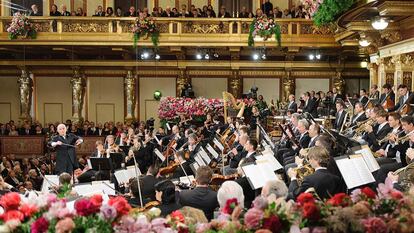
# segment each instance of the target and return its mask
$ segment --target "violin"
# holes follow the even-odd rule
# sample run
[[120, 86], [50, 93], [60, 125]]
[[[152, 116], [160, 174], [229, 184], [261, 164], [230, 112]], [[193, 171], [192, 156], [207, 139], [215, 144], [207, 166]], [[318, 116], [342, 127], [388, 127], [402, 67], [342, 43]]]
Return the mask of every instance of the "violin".
[[220, 185], [226, 181], [232, 180], [236, 180], [234, 179], [238, 178], [238, 174], [237, 173], [235, 174], [225, 176], [218, 174], [213, 174], [210, 184], [213, 185]]
[[148, 202], [147, 205], [146, 203], [144, 207], [140, 208], [138, 208], [138, 212], [144, 212], [150, 210], [152, 208], [160, 205], [160, 202], [158, 201], [150, 201], [152, 202]]

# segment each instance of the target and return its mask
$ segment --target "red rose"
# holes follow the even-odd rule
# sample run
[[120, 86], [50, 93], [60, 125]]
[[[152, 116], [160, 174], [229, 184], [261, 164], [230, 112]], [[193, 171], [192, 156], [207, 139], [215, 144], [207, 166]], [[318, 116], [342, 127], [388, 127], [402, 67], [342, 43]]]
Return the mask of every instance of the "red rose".
[[49, 223], [44, 217], [40, 217], [34, 222], [33, 223], [30, 227], [31, 229], [31, 233], [42, 233], [47, 232], [47, 231], [49, 227]]
[[10, 192], [12, 193], [8, 193], [2, 196], [0, 200], [0, 204], [5, 210], [6, 211], [11, 210], [15, 210], [19, 207], [21, 199], [19, 194], [14, 192]]
[[318, 221], [320, 217], [320, 213], [318, 208], [314, 203], [310, 202], [304, 204], [302, 212], [304, 218], [306, 218], [312, 221]]
[[350, 197], [344, 193], [340, 193], [336, 194], [327, 201], [327, 204], [329, 204], [333, 206], [342, 206], [344, 207], [349, 205], [350, 201]]
[[361, 189], [361, 193], [365, 195], [367, 198], [374, 199], [376, 198], [376, 194], [372, 189], [368, 187], [363, 187], [365, 188]]
[[226, 201], [226, 204], [222, 211], [224, 213], [231, 215], [234, 209], [238, 204], [237, 198], [231, 198]]
[[98, 207], [99, 208], [101, 207], [103, 200], [102, 196], [98, 194], [94, 195], [90, 198], [90, 200], [94, 206]]
[[108, 202], [109, 205], [114, 207], [117, 211], [119, 217], [119, 215], [124, 215], [128, 213], [131, 208], [131, 207], [128, 203], [124, 197], [118, 196], [117, 197], [110, 199]]
[[393, 190], [392, 192], [391, 190], [391, 194], [390, 192], [392, 198], [395, 199], [399, 199], [403, 198], [403, 194], [399, 191], [397, 190]]
[[179, 222], [184, 223], [185, 221], [185, 219], [183, 215], [180, 211], [176, 210], [177, 211], [173, 211], [170, 215], [170, 216], [175, 222]]
[[264, 219], [262, 228], [270, 230], [272, 232], [280, 232], [282, 229], [282, 223], [280, 221], [279, 217], [275, 215], [273, 215], [269, 217]]
[[99, 212], [99, 206], [95, 206], [90, 200], [86, 199], [81, 199], [77, 201], [76, 201], [74, 206], [76, 211], [78, 215], [83, 216], [88, 216], [95, 213]]
[[23, 204], [20, 208], [19, 210], [23, 213], [25, 217], [29, 218], [38, 211], [38, 209], [36, 205], [28, 204]]
[[306, 203], [314, 203], [315, 201], [315, 197], [314, 199], [313, 194], [309, 193], [302, 193], [297, 197], [297, 201], [300, 205], [304, 205]]
[[4, 222], [8, 222], [7, 221], [16, 219], [22, 221], [23, 221], [25, 216], [24, 215], [23, 213], [17, 210], [11, 210], [9, 211], [8, 211], [2, 215], [2, 217], [4, 221]]

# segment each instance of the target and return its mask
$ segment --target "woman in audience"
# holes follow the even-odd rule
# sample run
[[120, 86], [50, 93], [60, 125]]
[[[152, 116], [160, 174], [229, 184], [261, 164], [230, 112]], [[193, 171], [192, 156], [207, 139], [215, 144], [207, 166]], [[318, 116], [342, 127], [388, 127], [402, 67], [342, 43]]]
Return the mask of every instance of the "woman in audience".
[[16, 131], [16, 126], [14, 125], [12, 125], [9, 133], [9, 136], [18, 136], [19, 135], [17, 129]]
[[86, 16], [82, 8], [80, 6], [78, 9], [77, 7], [76, 16]]
[[114, 12], [112, 7], [107, 7], [106, 12], [106, 17], [113, 17], [114, 16]]
[[156, 200], [161, 203], [159, 204], [161, 205], [157, 206], [161, 211], [161, 216], [164, 217], [168, 215], [172, 212], [181, 208], [181, 206], [177, 203], [176, 198], [175, 187], [174, 183], [170, 180], [164, 180], [155, 184], [156, 196]]
[[121, 7], [117, 7], [115, 14], [116, 17], [122, 17], [123, 16], [122, 12], [122, 8]]
[[207, 8], [207, 9], [211, 11], [212, 18], [213, 16], [215, 19], [216, 15], [216, 14], [211, 4], [209, 4]]
[[217, 193], [217, 197], [220, 208], [221, 209], [225, 207], [226, 205], [227, 200], [231, 199], [236, 198], [241, 208], [244, 208], [244, 196], [242, 187], [237, 183], [234, 181], [225, 181], [219, 189]]
[[58, 8], [56, 4], [53, 4], [51, 8], [50, 15], [51, 16], [61, 16], [61, 14], [58, 10]]

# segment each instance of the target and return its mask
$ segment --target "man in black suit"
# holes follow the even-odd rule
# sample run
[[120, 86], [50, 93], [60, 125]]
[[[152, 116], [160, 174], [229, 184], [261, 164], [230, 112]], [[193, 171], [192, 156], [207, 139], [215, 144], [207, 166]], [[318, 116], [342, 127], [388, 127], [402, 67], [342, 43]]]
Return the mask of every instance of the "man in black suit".
[[283, 159], [279, 158], [279, 161], [283, 161], [283, 165], [285, 165], [292, 162], [292, 159], [294, 162], [294, 156], [299, 153], [300, 150], [304, 148], [308, 148], [311, 138], [309, 135], [308, 131], [310, 126], [308, 121], [306, 119], [302, 119], [298, 121], [297, 128], [300, 134], [299, 138], [298, 139], [299, 145], [292, 145], [291, 149], [284, 153], [283, 155]]
[[309, 92], [305, 92], [302, 96], [303, 101], [305, 101], [303, 110], [301, 111], [303, 112], [311, 113], [312, 117], [317, 117], [317, 107], [316, 103], [313, 98], [312, 99]]
[[362, 103], [364, 107], [366, 105], [369, 100], [367, 93], [368, 92], [364, 89], [361, 89], [360, 92], [360, 97], [358, 101]]
[[22, 135], [26, 136], [30, 135], [34, 135], [34, 134], [33, 130], [32, 130], [30, 125], [26, 123], [19, 131], [19, 135]]
[[351, 119], [351, 123], [349, 127], [353, 127], [354, 126], [359, 122], [361, 122], [367, 120], [366, 114], [365, 113], [364, 106], [361, 102], [357, 102], [356, 104], [355, 102], [354, 114]]
[[52, 139], [51, 146], [56, 148], [56, 173], [59, 175], [64, 172], [69, 174], [73, 174], [73, 171], [78, 168], [78, 163], [76, 155], [75, 147], [83, 142], [83, 139], [71, 133], [67, 134], [66, 132], [67, 130], [65, 124], [59, 124], [57, 128], [58, 135]]
[[67, 6], [66, 5], [62, 5], [61, 17], [62, 16], [71, 16], [71, 13], [67, 11]]
[[208, 220], [212, 219], [214, 214], [214, 210], [218, 207], [217, 193], [210, 188], [209, 184], [212, 178], [212, 170], [207, 166], [202, 166], [197, 169], [196, 174], [196, 182], [197, 184], [195, 189], [191, 190], [185, 190], [181, 191], [179, 197], [179, 201], [182, 206], [188, 206], [196, 208], [202, 210]]
[[98, 6], [97, 10], [96, 10], [94, 15], [92, 16], [104, 17], [105, 15], [105, 11], [103, 11], [103, 7], [102, 6]]
[[31, 11], [29, 15], [30, 16], [41, 16], [43, 15], [39, 12], [38, 7], [36, 4], [33, 4], [31, 7]]
[[336, 113], [335, 118], [334, 127], [339, 133], [343, 127], [343, 126], [346, 121], [348, 117], [348, 113], [345, 110], [345, 104], [342, 100], [338, 100], [336, 103]]
[[255, 162], [256, 160], [255, 155], [256, 157], [256, 151], [258, 146], [258, 142], [254, 139], [249, 139], [246, 143], [244, 147], [244, 148], [247, 152], [247, 153], [245, 157], [246, 158], [242, 158], [239, 164], [239, 170], [241, 166], [245, 164]]
[[398, 87], [399, 100], [397, 104], [392, 108], [388, 109], [389, 112], [398, 111], [399, 111], [405, 106], [403, 105], [408, 105], [410, 106], [406, 106], [410, 109], [407, 113], [407, 115], [412, 115], [414, 111], [414, 108], [410, 105], [412, 104], [414, 104], [414, 94], [408, 91], [408, 87], [406, 85], [402, 84]]
[[287, 110], [292, 110], [293, 112], [297, 112], [297, 103], [295, 101], [295, 95], [291, 94], [291, 96], [290, 94], [288, 98], [289, 102], [287, 108]]
[[273, 11], [273, 4], [268, 0], [266, 0], [265, 3], [262, 4], [262, 9], [264, 13], [268, 16], [269, 16], [269, 11]]
[[225, 174], [228, 175], [233, 174], [237, 172], [237, 168], [241, 160], [246, 157], [247, 153], [247, 152], [244, 148], [244, 147], [247, 142], [249, 138], [248, 135], [243, 135], [239, 137], [239, 141], [235, 147], [234, 147], [229, 155], [229, 165], [225, 167]]
[[388, 96], [390, 97], [394, 104], [395, 102], [395, 93], [394, 93], [390, 84], [386, 83], [387, 84], [384, 84], [382, 88], [383, 88], [383, 92], [380, 97], [380, 99], [379, 101], [382, 106], [386, 101]]
[[338, 89], [334, 88], [332, 90], [332, 103], [334, 104], [336, 103], [338, 99], [342, 99], [344, 102], [344, 98], [341, 94], [337, 93], [337, 90]]
[[154, 201], [156, 200], [155, 195], [155, 187], [154, 189], [155, 184], [159, 182], [161, 180], [155, 177], [157, 176], [159, 170], [157, 165], [151, 165], [148, 169], [148, 170], [145, 176], [141, 178], [142, 186], [143, 186], [141, 190], [141, 191], [143, 198], [148, 199], [152, 201]]
[[366, 130], [367, 134], [363, 136], [363, 139], [366, 140], [372, 151], [376, 151], [380, 149], [381, 145], [378, 144], [378, 140], [380, 140], [387, 136], [392, 130], [387, 121], [388, 115], [388, 113], [383, 110], [379, 110], [378, 112], [374, 113], [377, 124], [373, 127], [369, 125], [367, 127], [366, 125]]
[[329, 162], [329, 153], [325, 148], [316, 146], [310, 149], [308, 155], [309, 162], [311, 166], [315, 169], [314, 173], [305, 177], [301, 185], [298, 184], [297, 178], [297, 173], [294, 169], [290, 169], [288, 172], [291, 182], [289, 186], [289, 191], [288, 198], [292, 199], [296, 199], [298, 195], [302, 193], [307, 191], [308, 189], [313, 188], [320, 198], [324, 199], [332, 196], [343, 191], [340, 178], [335, 175], [331, 174], [326, 168]]
[[243, 6], [240, 13], [239, 14], [239, 18], [248, 18], [249, 14], [249, 12], [248, 12], [246, 7], [244, 6]]

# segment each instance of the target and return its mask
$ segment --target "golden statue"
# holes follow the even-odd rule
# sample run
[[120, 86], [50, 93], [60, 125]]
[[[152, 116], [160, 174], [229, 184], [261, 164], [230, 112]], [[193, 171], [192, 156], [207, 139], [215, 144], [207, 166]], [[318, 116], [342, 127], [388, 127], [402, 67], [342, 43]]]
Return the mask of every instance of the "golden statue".
[[229, 93], [230, 93], [237, 98], [240, 98], [242, 93], [242, 87], [243, 83], [241, 78], [239, 76], [239, 71], [237, 70], [233, 70], [232, 72], [232, 76], [229, 81]]
[[288, 99], [289, 95], [294, 94], [295, 94], [295, 81], [291, 76], [290, 77], [291, 73], [290, 71], [286, 71], [286, 75], [283, 79], [283, 102], [288, 102]]
[[185, 69], [180, 69], [179, 72], [180, 72], [177, 78], [176, 83], [176, 95], [177, 97], [181, 97], [183, 89], [184, 91], [187, 85], [191, 83], [191, 81], [190, 77], [187, 76], [186, 71]]
[[74, 74], [70, 81], [72, 85], [72, 111], [73, 113], [72, 117], [74, 122], [82, 121], [83, 120], [82, 113], [83, 105], [85, 90], [85, 86], [86, 82], [84, 77], [80, 74], [80, 70], [78, 69], [74, 69]]
[[333, 85], [335, 89], [336, 89], [339, 94], [343, 94], [345, 91], [345, 81], [342, 77], [342, 72], [338, 71], [337, 70], [335, 78], [333, 80]]
[[30, 112], [31, 108], [31, 104], [33, 87], [33, 82], [30, 76], [27, 71], [28, 70], [22, 69], [22, 73], [20, 77], [18, 79], [19, 88], [20, 106], [20, 119], [29, 120], [31, 119]]
[[136, 93], [136, 79], [132, 71], [128, 71], [126, 76], [124, 80], [124, 92], [126, 104], [126, 115], [125, 120], [130, 121], [134, 119], [135, 108], [136, 102], [135, 91]]

